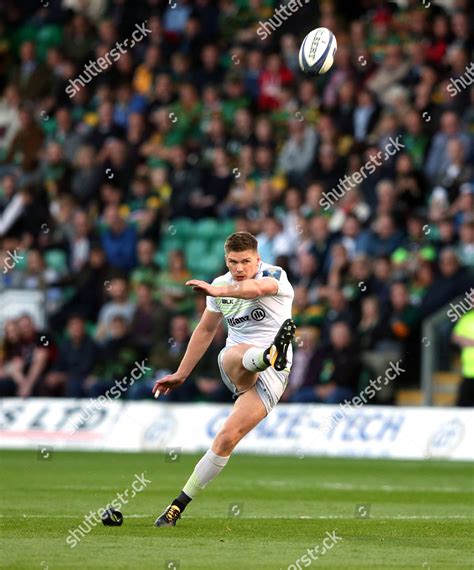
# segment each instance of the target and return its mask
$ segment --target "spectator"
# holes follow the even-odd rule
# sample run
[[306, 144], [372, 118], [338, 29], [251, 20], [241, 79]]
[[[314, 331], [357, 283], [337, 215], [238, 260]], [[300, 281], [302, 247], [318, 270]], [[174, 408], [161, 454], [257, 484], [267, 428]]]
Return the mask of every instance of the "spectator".
[[288, 385], [282, 397], [282, 401], [289, 401], [293, 395], [297, 393], [305, 380], [309, 365], [316, 349], [318, 338], [318, 331], [316, 327], [302, 325], [298, 327], [296, 335], [296, 343], [292, 366], [288, 381]]
[[118, 381], [121, 381], [121, 394], [128, 390], [131, 382], [131, 373], [134, 368], [143, 358], [143, 352], [131, 336], [127, 320], [123, 315], [117, 313], [111, 318], [108, 338], [101, 347], [93, 369], [83, 384], [84, 389], [88, 397], [96, 398], [107, 393], [114, 385], [118, 386]]
[[171, 316], [169, 312], [159, 301], [153, 300], [153, 287], [151, 283], [146, 282], [142, 282], [137, 284], [136, 293], [137, 300], [130, 327], [132, 337], [134, 338], [138, 346], [142, 347], [145, 353], [148, 353], [152, 345], [157, 342], [165, 342], [169, 337], [169, 324]]
[[27, 397], [31, 395], [38, 395], [41, 391], [44, 378], [51, 364], [53, 348], [53, 344], [47, 335], [43, 334], [37, 330], [32, 318], [28, 315], [24, 315], [18, 319], [18, 324], [20, 336], [20, 354], [23, 364], [23, 368], [19, 377], [17, 396], [22, 397]]
[[114, 318], [118, 316], [123, 318], [128, 327], [132, 319], [135, 308], [134, 304], [129, 301], [129, 287], [127, 278], [123, 277], [116, 277], [104, 284], [108, 291], [111, 300], [102, 306], [98, 318], [98, 324], [96, 332], [96, 339], [99, 341], [105, 341], [111, 333], [111, 325]]
[[427, 175], [434, 184], [439, 180], [439, 176], [443, 175], [447, 170], [449, 164], [448, 145], [449, 141], [454, 140], [460, 140], [466, 156], [470, 156], [472, 141], [470, 136], [462, 131], [459, 118], [457, 114], [451, 111], [447, 111], [441, 116], [440, 123], [440, 130], [435, 135], [432, 141], [426, 163], [425, 170]]
[[2, 344], [2, 350], [0, 353], [0, 397], [16, 396], [17, 391], [21, 390], [24, 383], [24, 378], [23, 371], [25, 363], [21, 355], [21, 341], [20, 332], [17, 320], [12, 319], [5, 321], [4, 330], [4, 338]]
[[428, 289], [421, 305], [421, 315], [425, 317], [432, 314], [450, 301], [450, 300], [463, 293], [468, 289], [469, 281], [469, 277], [465, 269], [460, 266], [456, 252], [450, 248], [446, 248], [440, 253], [439, 260], [439, 275]]
[[91, 372], [96, 362], [98, 349], [96, 344], [86, 331], [85, 320], [79, 316], [71, 316], [68, 321], [67, 329], [68, 337], [59, 347], [57, 361], [45, 378], [45, 391], [48, 396], [59, 395], [74, 398], [81, 398], [86, 396], [84, 385], [86, 379]]
[[125, 221], [122, 217], [117, 206], [109, 205], [104, 214], [104, 219], [106, 226], [102, 231], [101, 237], [102, 245], [106, 254], [107, 260], [112, 267], [128, 271], [134, 268], [136, 264], [136, 253], [137, 233], [135, 227]]
[[155, 253], [155, 246], [153, 240], [147, 238], [143, 238], [138, 241], [137, 248], [137, 254], [138, 262], [137, 266], [133, 271], [131, 275], [131, 284], [135, 292], [138, 285], [143, 282], [151, 284], [155, 283], [160, 272], [160, 266], [154, 261]]
[[355, 394], [361, 369], [356, 349], [353, 345], [349, 326], [344, 321], [332, 324], [330, 331], [330, 341], [329, 345], [317, 350], [309, 362], [303, 386], [290, 398], [290, 402], [321, 402], [331, 404], [337, 404], [351, 399]]
[[[187, 318], [182, 315], [177, 315], [172, 318], [170, 325], [170, 337], [165, 340], [160, 340], [154, 344], [151, 349], [149, 361], [152, 368], [154, 377], [166, 375], [177, 369], [186, 350], [190, 335], [189, 327]], [[152, 390], [155, 380], [151, 379], [136, 383], [131, 389], [130, 394], [130, 399], [135, 399], [152, 398]], [[165, 400], [178, 401], [185, 401], [193, 397], [196, 393], [196, 388], [193, 380], [190, 379], [182, 386], [183, 390], [173, 392], [169, 395], [164, 397]]]
[[289, 176], [290, 181], [301, 183], [308, 172], [313, 161], [317, 143], [317, 136], [314, 129], [306, 125], [304, 121], [300, 121], [296, 119], [292, 119], [289, 123], [289, 130], [290, 136], [283, 147], [279, 157], [279, 167], [283, 172]]
[[191, 274], [187, 268], [185, 262], [185, 257], [181, 251], [173, 251], [169, 252], [168, 269], [160, 272], [157, 278], [156, 283], [158, 294], [158, 298], [169, 311], [180, 313], [188, 313], [192, 310], [193, 304], [192, 291], [184, 284], [191, 278]]
[[44, 133], [34, 120], [32, 112], [23, 107], [20, 111], [20, 127], [12, 140], [5, 158], [5, 162], [21, 169], [25, 174], [33, 172], [38, 164], [39, 152], [44, 139]]

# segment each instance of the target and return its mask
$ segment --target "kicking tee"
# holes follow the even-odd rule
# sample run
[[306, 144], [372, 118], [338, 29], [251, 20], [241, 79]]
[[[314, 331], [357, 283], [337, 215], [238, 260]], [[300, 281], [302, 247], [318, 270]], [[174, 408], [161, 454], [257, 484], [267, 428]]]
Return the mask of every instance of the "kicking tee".
[[[293, 288], [288, 279], [286, 272], [280, 267], [261, 262], [255, 279], [270, 278], [275, 279], [278, 285], [278, 291], [273, 295], [267, 295], [254, 299], [240, 299], [228, 297], [206, 297], [206, 305], [208, 310], [222, 313], [228, 327], [228, 334], [226, 346], [231, 346], [241, 343], [247, 343], [260, 348], [266, 348], [271, 345], [275, 336], [283, 322], [291, 316], [291, 312], [294, 293]], [[220, 286], [239, 283], [233, 280], [231, 273], [227, 273], [214, 279], [211, 285]], [[291, 364], [292, 350], [290, 346], [288, 353], [288, 360]]]

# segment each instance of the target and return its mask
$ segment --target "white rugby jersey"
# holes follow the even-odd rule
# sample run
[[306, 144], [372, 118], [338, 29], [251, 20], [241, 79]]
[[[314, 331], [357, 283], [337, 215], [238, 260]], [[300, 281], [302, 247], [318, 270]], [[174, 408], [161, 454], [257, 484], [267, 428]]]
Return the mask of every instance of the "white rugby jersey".
[[[254, 299], [241, 299], [226, 297], [206, 297], [207, 309], [214, 312], [220, 312], [226, 320], [228, 327], [228, 334], [226, 346], [231, 346], [241, 343], [248, 343], [261, 348], [267, 348], [272, 342], [281, 325], [286, 319], [291, 318], [291, 312], [294, 293], [293, 288], [288, 279], [286, 272], [280, 267], [261, 262], [255, 279], [260, 279], [266, 277], [273, 277], [278, 283], [278, 290], [276, 294], [264, 296]], [[216, 286], [237, 283], [232, 277], [230, 272], [215, 278], [212, 284]], [[292, 350], [290, 346], [288, 353], [288, 360], [291, 364]]]

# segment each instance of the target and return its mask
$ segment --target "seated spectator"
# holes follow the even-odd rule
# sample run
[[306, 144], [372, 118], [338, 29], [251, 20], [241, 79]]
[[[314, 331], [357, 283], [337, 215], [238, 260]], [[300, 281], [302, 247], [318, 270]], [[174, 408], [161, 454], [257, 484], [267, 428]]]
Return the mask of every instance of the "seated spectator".
[[[170, 337], [164, 341], [162, 340], [153, 345], [150, 352], [149, 363], [153, 372], [153, 378], [139, 381], [130, 389], [129, 398], [134, 399], [153, 398], [152, 389], [157, 378], [173, 373], [177, 370], [186, 350], [191, 335], [188, 322], [187, 317], [182, 315], [177, 315], [172, 318], [170, 325]], [[180, 388], [180, 390], [173, 391], [168, 395], [162, 397], [163, 400], [180, 401], [188, 401], [194, 397], [196, 393], [196, 389], [193, 380], [189, 378]]]
[[159, 235], [159, 210], [160, 202], [158, 197], [152, 193], [152, 188], [148, 176], [144, 175], [136, 175], [132, 181], [130, 195], [125, 205], [121, 206], [121, 213], [128, 221], [136, 226], [140, 234], [145, 237], [151, 237]]
[[284, 233], [282, 224], [278, 219], [271, 217], [264, 220], [262, 233], [258, 234], [257, 238], [259, 245], [259, 252], [263, 261], [270, 264], [274, 264], [275, 260], [278, 255], [285, 255], [289, 253], [288, 243]]
[[154, 261], [155, 255], [155, 246], [153, 240], [146, 238], [141, 238], [137, 245], [137, 252], [138, 262], [137, 267], [132, 271], [130, 280], [134, 293], [139, 284], [144, 282], [151, 283], [155, 283], [160, 272], [160, 266]]
[[348, 214], [345, 218], [342, 228], [340, 241], [347, 251], [349, 259], [355, 258], [353, 256], [359, 255], [367, 251], [369, 236], [367, 231], [362, 228], [359, 218], [354, 214]]
[[58, 359], [45, 379], [45, 392], [48, 396], [61, 395], [72, 398], [82, 398], [86, 396], [84, 385], [86, 379], [93, 369], [97, 359], [98, 348], [94, 341], [86, 332], [84, 319], [79, 315], [69, 317], [67, 328], [68, 338], [59, 346]]
[[130, 325], [131, 335], [147, 355], [153, 343], [164, 342], [169, 338], [169, 326], [171, 315], [168, 309], [161, 303], [153, 299], [153, 284], [146, 282], [141, 282], [137, 284], [136, 293], [136, 304]]
[[294, 289], [294, 298], [292, 310], [292, 317], [297, 327], [320, 327], [323, 321], [325, 313], [325, 307], [320, 304], [312, 304], [309, 300], [307, 287], [298, 284]]
[[44, 378], [51, 364], [54, 352], [54, 347], [51, 338], [47, 335], [37, 330], [32, 318], [28, 315], [21, 316], [18, 321], [20, 336], [20, 354], [23, 364], [23, 368], [19, 377], [17, 396], [22, 397], [27, 397], [33, 395], [38, 396], [41, 392]]
[[343, 321], [349, 325], [352, 331], [354, 329], [358, 319], [358, 317], [354, 310], [350, 305], [343, 291], [335, 287], [328, 287], [325, 292], [325, 298], [327, 301], [327, 306], [326, 313], [321, 332], [322, 341], [325, 343], [329, 342], [330, 338], [330, 334], [333, 324]]
[[184, 284], [191, 278], [191, 274], [185, 264], [185, 259], [182, 251], [172, 251], [169, 253], [168, 270], [159, 272], [156, 283], [158, 298], [169, 311], [181, 313], [190, 313], [194, 305], [194, 297], [192, 291]]
[[332, 324], [330, 330], [330, 340], [329, 344], [315, 351], [309, 363], [303, 385], [288, 401], [293, 402], [319, 402], [331, 404], [338, 404], [350, 399], [356, 394], [361, 368], [357, 350], [353, 343], [349, 325], [343, 321]]
[[21, 341], [18, 321], [14, 319], [10, 319], [5, 322], [4, 329], [4, 336], [1, 340], [1, 345], [3, 349], [0, 353], [0, 397], [15, 396], [24, 381], [23, 371], [24, 367], [24, 361], [21, 355]]
[[88, 205], [98, 192], [104, 173], [96, 162], [95, 152], [93, 146], [89, 145], [82, 145], [76, 152], [73, 163], [74, 171], [71, 180], [71, 191], [75, 198], [83, 205]]
[[68, 318], [73, 314], [80, 314], [88, 320], [95, 322], [105, 297], [106, 289], [110, 283], [108, 279], [110, 270], [106, 263], [105, 255], [103, 250], [98, 244], [92, 244], [91, 246], [89, 258], [85, 266], [78, 273], [70, 274], [60, 279], [57, 284], [64, 287], [74, 284], [74, 290], [72, 296], [55, 314], [50, 317], [51, 328], [62, 330], [66, 323]]
[[304, 287], [307, 291], [309, 302], [314, 304], [318, 297], [318, 288], [322, 283], [322, 281], [318, 274], [316, 258], [310, 253], [302, 251], [297, 255], [298, 267], [298, 271], [295, 277], [294, 284], [297, 287]]
[[20, 128], [11, 141], [5, 161], [18, 168], [22, 169], [24, 173], [30, 173], [35, 170], [38, 164], [39, 152], [44, 140], [44, 134], [42, 130], [35, 120], [33, 114], [30, 110], [24, 108], [20, 110]]
[[292, 366], [289, 376], [288, 385], [282, 397], [282, 401], [288, 402], [292, 396], [297, 393], [302, 386], [305, 380], [308, 368], [314, 354], [318, 341], [319, 333], [316, 327], [303, 325], [297, 328], [294, 346], [294, 352]]
[[131, 373], [135, 366], [143, 361], [143, 351], [137, 344], [135, 340], [131, 335], [127, 320], [123, 315], [117, 314], [111, 318], [106, 341], [99, 349], [98, 357], [90, 374], [83, 384], [83, 389], [88, 397], [96, 398], [107, 393], [116, 385], [122, 394], [128, 390], [131, 383]]
[[134, 226], [123, 219], [120, 213], [119, 206], [109, 205], [104, 213], [104, 220], [106, 225], [101, 232], [101, 240], [108, 262], [112, 267], [128, 271], [134, 268], [136, 264], [136, 254], [137, 232]]
[[459, 234], [460, 242], [457, 248], [457, 254], [461, 264], [471, 270], [471, 274], [474, 269], [474, 213], [473, 215], [473, 219], [467, 220], [461, 225]]
[[396, 282], [391, 285], [390, 294], [392, 309], [389, 319], [390, 337], [398, 342], [405, 343], [410, 337], [419, 321], [419, 315], [417, 310], [410, 302], [407, 287], [403, 282]]
[[445, 305], [452, 299], [459, 295], [463, 294], [468, 288], [470, 282], [472, 282], [466, 270], [460, 266], [458, 257], [455, 250], [451, 248], [446, 248], [440, 253], [439, 260], [439, 274], [427, 291], [420, 308], [422, 317], [424, 318], [432, 314]]
[[383, 321], [378, 300], [376, 296], [366, 296], [362, 299], [361, 306], [361, 318], [357, 328], [358, 344], [359, 348], [362, 352], [374, 350], [382, 338], [386, 330], [386, 326]]
[[416, 269], [411, 279], [409, 290], [410, 301], [414, 306], [419, 308], [427, 291], [434, 281], [434, 273], [432, 263], [428, 261], [422, 261]]
[[96, 338], [99, 342], [106, 340], [110, 332], [109, 328], [114, 318], [118, 316], [123, 317], [128, 325], [131, 323], [135, 309], [135, 305], [129, 299], [129, 288], [127, 279], [124, 277], [114, 277], [111, 281], [107, 281], [105, 285], [111, 300], [103, 305], [99, 313], [96, 334]]
[[85, 212], [81, 210], [76, 210], [74, 214], [72, 231], [69, 236], [69, 263], [73, 272], [78, 273], [84, 269], [90, 256], [90, 252], [93, 238], [95, 237], [90, 220]]
[[289, 176], [290, 183], [301, 183], [305, 178], [311, 167], [316, 149], [317, 141], [317, 135], [314, 128], [307, 125], [305, 121], [299, 121], [296, 119], [289, 120], [289, 136], [280, 153], [278, 161], [278, 166], [281, 171]]
[[471, 151], [472, 143], [472, 138], [467, 133], [463, 132], [460, 122], [459, 117], [455, 112], [447, 110], [442, 115], [440, 121], [440, 128], [433, 138], [425, 164], [425, 171], [430, 180], [434, 183], [438, 182], [441, 176], [445, 175], [449, 164], [448, 145], [449, 141], [459, 139], [468, 157]]
[[396, 228], [393, 218], [388, 215], [382, 215], [374, 221], [374, 228], [371, 233], [367, 248], [367, 253], [372, 256], [391, 255], [401, 244], [403, 237], [401, 231]]

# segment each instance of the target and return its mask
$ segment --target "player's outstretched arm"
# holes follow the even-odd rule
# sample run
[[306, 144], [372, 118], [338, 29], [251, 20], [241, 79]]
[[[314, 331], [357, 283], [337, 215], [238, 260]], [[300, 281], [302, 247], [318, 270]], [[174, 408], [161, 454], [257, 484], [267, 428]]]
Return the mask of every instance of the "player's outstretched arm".
[[185, 353], [177, 371], [162, 378], [156, 381], [152, 391], [156, 397], [161, 393], [166, 394], [171, 390], [176, 388], [182, 385], [208, 348], [214, 337], [218, 326], [222, 318], [222, 314], [210, 311], [206, 309], [203, 314], [199, 323], [192, 335]]
[[192, 286], [195, 291], [214, 297], [230, 297], [242, 299], [254, 299], [263, 296], [276, 294], [278, 290], [278, 282], [273, 277], [266, 277], [261, 279], [247, 279], [230, 284], [220, 286], [212, 285], [204, 281], [198, 280], [190, 280], [185, 285]]

